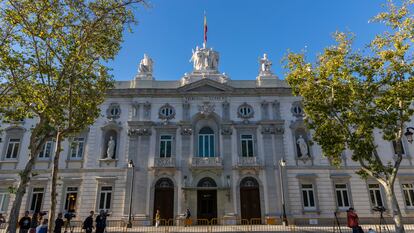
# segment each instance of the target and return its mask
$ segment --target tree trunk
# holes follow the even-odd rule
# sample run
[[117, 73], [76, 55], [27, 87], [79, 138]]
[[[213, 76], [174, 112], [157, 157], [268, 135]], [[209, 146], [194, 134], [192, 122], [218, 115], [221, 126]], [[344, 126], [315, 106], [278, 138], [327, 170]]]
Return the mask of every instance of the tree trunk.
[[53, 232], [55, 223], [55, 215], [57, 200], [57, 194], [56, 190], [57, 182], [57, 178], [59, 170], [59, 161], [61, 149], [61, 133], [57, 132], [56, 138], [55, 153], [53, 163], [52, 171], [51, 192], [51, 203], [49, 213], [49, 219], [48, 230], [49, 232]]
[[36, 160], [36, 156], [40, 153], [41, 149], [41, 145], [45, 143], [47, 136], [41, 134], [41, 128], [44, 123], [41, 119], [37, 126], [33, 130], [30, 139], [30, 143], [29, 147], [30, 153], [28, 156], [28, 160], [24, 169], [20, 173], [19, 171], [20, 180], [15, 194], [15, 198], [10, 212], [9, 218], [9, 222], [7, 230], [8, 233], [15, 233], [16, 231], [18, 221], [19, 217], [19, 213], [22, 201], [23, 198], [26, 192], [26, 188], [28, 183], [29, 183], [33, 166]]
[[30, 180], [30, 174], [32, 170], [32, 168], [35, 162], [35, 156], [30, 156], [28, 161], [23, 171], [21, 172], [20, 177], [20, 181], [17, 189], [15, 194], [15, 198], [10, 212], [9, 219], [9, 223], [8, 227], [7, 232], [11, 233], [15, 233], [16, 231], [18, 221], [19, 217], [19, 213], [22, 201], [23, 198], [26, 192], [26, 187], [28, 183]]
[[384, 186], [388, 203], [389, 209], [391, 211], [393, 220], [394, 222], [396, 233], [405, 233], [404, 225], [402, 223], [402, 217], [399, 205], [396, 198], [393, 185], [388, 184]]

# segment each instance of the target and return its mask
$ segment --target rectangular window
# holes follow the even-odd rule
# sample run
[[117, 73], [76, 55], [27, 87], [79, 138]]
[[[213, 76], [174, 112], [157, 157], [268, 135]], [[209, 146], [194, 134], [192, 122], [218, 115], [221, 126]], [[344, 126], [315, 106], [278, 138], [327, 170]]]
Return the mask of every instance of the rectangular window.
[[38, 156], [38, 158], [42, 159], [46, 159], [50, 158], [52, 151], [52, 143], [54, 142], [50, 141], [47, 141], [43, 146], [41, 151]]
[[313, 184], [303, 184], [301, 185], [302, 191], [303, 204], [304, 210], [316, 210], [316, 208], [314, 194]]
[[84, 147], [84, 138], [80, 138], [74, 138], [73, 143], [72, 141], [70, 156], [71, 154], [71, 159], [82, 159], [83, 155]]
[[242, 157], [254, 157], [253, 146], [253, 136], [251, 135], [241, 135], [241, 149]]
[[198, 142], [199, 148], [199, 157], [215, 157], [214, 148], [214, 135], [208, 134], [199, 134], [199, 144]]
[[381, 192], [380, 185], [378, 184], [368, 184], [369, 192], [371, 203], [373, 207], [379, 206], [381, 207], [383, 206], [383, 202]]
[[348, 189], [347, 184], [335, 184], [335, 191], [337, 200], [337, 204], [338, 208], [343, 209], [349, 208], [350, 207], [350, 203], [348, 193]]
[[[396, 141], [392, 141], [394, 152], [397, 156], [397, 143]], [[402, 155], [405, 155], [405, 150], [401, 139], [400, 144]]]
[[403, 192], [406, 206], [409, 207], [414, 207], [414, 189], [413, 184], [409, 184], [405, 183], [407, 184], [402, 184]]
[[33, 212], [40, 212], [43, 200], [44, 192], [44, 188], [33, 188], [32, 192], [32, 196], [31, 201], [30, 208], [29, 210]]
[[64, 208], [66, 212], [76, 212], [76, 207], [77, 197], [78, 187], [67, 187], [66, 191], [66, 195], [65, 204]]
[[167, 157], [171, 157], [172, 151], [172, 136], [166, 135], [161, 135], [160, 140], [160, 155], [158, 155], [162, 158]]
[[112, 186], [102, 186], [100, 190], [99, 199], [99, 210], [110, 210], [111, 206], [112, 190]]
[[0, 213], [5, 213], [7, 210], [9, 202], [9, 193], [2, 191], [0, 191]]
[[18, 155], [19, 151], [20, 141], [20, 139], [16, 138], [10, 138], [9, 140], [7, 149], [5, 158], [8, 159], [16, 159]]

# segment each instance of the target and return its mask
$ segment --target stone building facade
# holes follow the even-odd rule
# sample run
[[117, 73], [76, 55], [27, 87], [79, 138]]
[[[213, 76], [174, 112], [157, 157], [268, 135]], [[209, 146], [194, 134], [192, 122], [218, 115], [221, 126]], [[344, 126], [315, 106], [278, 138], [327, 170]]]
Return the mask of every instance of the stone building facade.
[[[272, 73], [271, 64], [266, 55], [259, 61], [259, 73], [255, 80], [232, 80], [225, 74], [218, 71], [219, 53], [207, 48], [196, 48], [192, 55], [193, 70], [177, 81], [159, 81], [152, 78], [153, 62], [146, 54], [140, 64], [138, 73], [133, 80], [117, 82], [115, 88], [109, 91], [106, 100], [102, 106], [102, 117], [78, 136], [65, 141], [60, 163], [58, 210], [63, 212], [74, 211], [81, 220], [91, 210], [108, 210], [115, 219], [128, 217], [129, 205], [132, 204], [132, 216], [136, 219], [151, 219], [158, 208], [162, 218], [169, 219], [182, 215], [189, 207], [193, 217], [206, 219], [219, 218], [265, 219], [269, 217], [279, 218], [282, 214], [282, 198], [285, 198], [287, 216], [299, 223], [320, 224], [331, 220], [336, 210], [341, 218], [349, 207], [354, 207], [362, 219], [377, 216], [371, 209], [376, 205], [387, 205], [384, 192], [375, 180], [363, 180], [355, 174], [358, 164], [350, 160], [350, 151], [344, 152], [342, 168], [332, 167], [328, 158], [323, 157], [319, 145], [309, 143], [312, 134], [305, 128], [300, 98], [293, 96], [287, 84]], [[11, 207], [12, 197], [7, 188], [17, 184], [19, 171], [25, 164], [31, 127], [35, 120], [27, 120], [5, 126], [0, 145], [0, 212], [7, 214]], [[22, 204], [21, 212], [48, 210], [50, 201], [50, 173], [54, 141], [46, 143], [36, 162], [34, 170], [38, 174], [31, 180]], [[403, 140], [404, 157], [395, 190], [404, 217], [414, 217], [414, 173], [412, 157], [414, 146]], [[394, 144], [385, 141], [378, 135], [379, 154], [392, 162], [394, 154]], [[131, 159], [135, 167], [130, 169], [127, 164]], [[280, 160], [285, 160], [285, 166], [281, 167]]]

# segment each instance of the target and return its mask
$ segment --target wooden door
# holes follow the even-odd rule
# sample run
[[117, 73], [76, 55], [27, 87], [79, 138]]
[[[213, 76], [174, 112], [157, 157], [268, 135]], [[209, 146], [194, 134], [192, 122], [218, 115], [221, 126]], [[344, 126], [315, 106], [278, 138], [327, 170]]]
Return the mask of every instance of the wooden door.
[[217, 218], [217, 191], [215, 190], [198, 190], [197, 193], [197, 218], [200, 219], [206, 219], [210, 220], [213, 218]]
[[260, 196], [259, 186], [257, 182], [254, 178], [250, 177], [249, 178], [245, 178], [241, 183], [240, 191], [241, 211], [241, 218], [244, 219], [250, 220], [254, 218], [255, 219], [261, 219]]
[[159, 180], [156, 185], [154, 195], [154, 200], [153, 217], [155, 220], [156, 211], [159, 210], [161, 219], [168, 221], [170, 219], [174, 219], [174, 187], [172, 181], [168, 179], [164, 178]]

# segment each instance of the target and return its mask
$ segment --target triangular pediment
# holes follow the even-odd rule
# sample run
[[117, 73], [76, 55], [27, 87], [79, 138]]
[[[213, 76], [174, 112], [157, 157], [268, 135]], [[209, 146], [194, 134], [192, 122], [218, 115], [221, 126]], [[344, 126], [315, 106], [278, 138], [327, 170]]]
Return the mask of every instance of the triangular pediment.
[[206, 78], [183, 86], [178, 89], [181, 92], [225, 92], [232, 91], [234, 88], [225, 84]]

